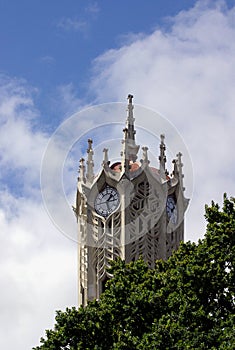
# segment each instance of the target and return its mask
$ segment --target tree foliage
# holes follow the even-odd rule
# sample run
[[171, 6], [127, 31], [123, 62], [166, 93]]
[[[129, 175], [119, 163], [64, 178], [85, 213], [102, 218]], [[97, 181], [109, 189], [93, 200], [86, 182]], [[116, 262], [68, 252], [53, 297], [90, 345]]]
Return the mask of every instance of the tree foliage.
[[58, 310], [54, 330], [47, 330], [45, 339], [41, 338], [41, 345], [34, 350], [91, 349], [101, 350], [111, 349], [115, 350], [152, 349], [212, 349], [216, 350], [235, 349], [235, 211], [235, 199], [228, 199], [225, 194], [222, 208], [213, 202], [210, 206], [206, 206], [206, 212], [205, 216], [208, 223], [205, 238], [196, 244], [189, 242], [180, 245], [180, 249], [176, 252], [166, 261], [157, 260], [155, 270], [149, 270], [146, 263], [142, 260], [127, 264], [120, 260], [116, 261], [111, 268], [114, 277], [108, 281], [106, 289], [99, 302], [95, 301], [89, 303], [87, 307], [67, 309], [64, 313]]

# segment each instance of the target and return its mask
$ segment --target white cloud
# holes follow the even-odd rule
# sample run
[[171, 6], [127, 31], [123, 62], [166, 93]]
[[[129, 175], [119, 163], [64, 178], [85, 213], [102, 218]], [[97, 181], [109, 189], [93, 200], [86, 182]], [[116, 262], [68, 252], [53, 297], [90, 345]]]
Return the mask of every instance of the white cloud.
[[97, 2], [91, 2], [86, 8], [86, 12], [90, 13], [88, 14], [97, 15], [100, 11], [100, 9]]
[[56, 103], [59, 108], [62, 114], [66, 115], [65, 116], [65, 117], [69, 117], [76, 112], [82, 108], [86, 108], [82, 99], [78, 98], [76, 88], [72, 83], [68, 83], [68, 84], [61, 85], [57, 87]]
[[8, 202], [13, 201], [12, 210], [16, 202], [19, 207], [16, 214], [13, 209], [11, 215], [6, 215], [3, 208], [0, 212], [0, 239], [1, 243], [0, 274], [1, 297], [0, 304], [1, 313], [0, 318], [0, 348], [13, 349], [16, 343], [19, 349], [31, 348], [39, 342], [40, 337], [44, 334], [44, 329], [53, 327], [55, 310], [62, 309], [69, 305], [76, 305], [76, 245], [67, 239], [54, 228], [43, 208], [42, 204], [26, 198], [17, 199], [9, 197]]
[[63, 18], [57, 23], [57, 27], [63, 30], [68, 31], [82, 31], [82, 32], [87, 30], [88, 25], [87, 21], [83, 20], [80, 20], [76, 18], [72, 18], [68, 17], [67, 18]]
[[53, 64], [55, 63], [55, 59], [54, 57], [49, 55], [46, 55], [39, 58], [40, 62], [45, 63], [49, 65]]
[[0, 76], [0, 162], [1, 172], [0, 183], [1, 187], [0, 194], [0, 284], [1, 290], [0, 311], [0, 349], [14, 349], [16, 343], [19, 350], [29, 348], [37, 344], [45, 329], [53, 326], [55, 309], [64, 309], [67, 305], [76, 304], [76, 245], [67, 239], [55, 229], [46, 213], [42, 203], [39, 183], [41, 159], [49, 137], [36, 128], [40, 117], [34, 106], [32, 91], [24, 81]]
[[[168, 31], [157, 29], [150, 35], [141, 35], [135, 40], [117, 49], [113, 49], [98, 57], [94, 63], [94, 76], [91, 82], [91, 90], [95, 91], [97, 102], [108, 100], [123, 100], [124, 94], [133, 93], [135, 97], [134, 103], [144, 105], [159, 111], [175, 124], [185, 141], [191, 155], [194, 168], [195, 191], [187, 217], [187, 239], [196, 239], [204, 234], [204, 204], [214, 200], [221, 202], [223, 191], [233, 196], [235, 192], [235, 182], [234, 157], [232, 151], [234, 147], [235, 109], [233, 101], [235, 93], [235, 8], [228, 10], [224, 2], [199, 1], [191, 10], [182, 12], [169, 20], [171, 25]], [[145, 126], [151, 130], [150, 124]]]
[[19, 187], [32, 186], [32, 182], [36, 182], [39, 177], [40, 164], [42, 151], [46, 144], [47, 140], [46, 136], [41, 132], [33, 131], [34, 125], [39, 117], [32, 100], [32, 91], [28, 88], [25, 87], [25, 82], [10, 79], [4, 76], [0, 76], [0, 141], [1, 167], [2, 171], [1, 173], [2, 180], [7, 179], [9, 184], [9, 174], [20, 182], [12, 184], [15, 187]]
[[97, 19], [100, 9], [97, 2], [92, 2], [87, 3], [83, 10], [80, 11], [79, 15], [76, 15], [72, 17], [64, 17], [59, 20], [56, 24], [57, 28], [65, 32], [71, 32], [82, 33], [87, 39], [87, 36], [90, 32], [91, 26], [93, 21]]

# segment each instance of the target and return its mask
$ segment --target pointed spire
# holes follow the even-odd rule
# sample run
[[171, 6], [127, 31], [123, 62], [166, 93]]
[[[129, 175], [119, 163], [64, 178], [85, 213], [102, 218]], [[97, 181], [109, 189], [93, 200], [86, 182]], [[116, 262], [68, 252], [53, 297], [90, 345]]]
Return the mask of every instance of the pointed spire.
[[160, 135], [161, 140], [160, 145], [160, 154], [159, 158], [160, 168], [160, 173], [163, 177], [166, 173], [165, 165], [166, 161], [166, 157], [165, 152], [166, 148], [165, 143], [165, 135], [163, 134]]
[[92, 183], [94, 178], [94, 164], [93, 157], [94, 153], [92, 147], [92, 143], [93, 143], [92, 139], [88, 139], [87, 159], [87, 172], [86, 177], [88, 181], [88, 182]]
[[85, 159], [83, 158], [81, 158], [79, 162], [80, 162], [79, 169], [79, 175], [78, 180], [84, 182], [84, 183], [86, 182], [85, 173], [85, 164], [84, 166]]
[[133, 95], [129, 94], [127, 98], [128, 99], [127, 112], [127, 116], [125, 132], [124, 137], [125, 143], [124, 141], [125, 147], [125, 151], [126, 159], [130, 159], [128, 160], [131, 161], [135, 162], [137, 158], [138, 150], [139, 152], [139, 147], [135, 142], [135, 136], [136, 132], [134, 128], [134, 125], [135, 119], [133, 115], [133, 111], [134, 107], [132, 103], [133, 97]]
[[128, 139], [131, 140], [135, 141], [135, 137], [136, 131], [134, 129], [134, 123], [135, 119], [133, 115], [133, 111], [134, 107], [132, 103], [133, 99], [133, 95], [129, 94], [127, 98], [129, 103], [128, 102], [127, 110], [127, 114], [126, 127], [128, 130]]

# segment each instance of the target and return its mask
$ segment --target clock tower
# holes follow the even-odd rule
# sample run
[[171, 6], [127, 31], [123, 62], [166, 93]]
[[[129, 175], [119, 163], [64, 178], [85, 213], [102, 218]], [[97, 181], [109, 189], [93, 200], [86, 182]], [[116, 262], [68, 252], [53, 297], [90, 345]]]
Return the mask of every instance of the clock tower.
[[94, 168], [92, 140], [88, 139], [87, 159], [80, 159], [79, 174], [77, 188], [76, 205], [74, 209], [78, 224], [78, 281], [79, 305], [86, 305], [89, 300], [98, 299], [104, 290], [107, 279], [112, 277], [108, 271], [111, 261], [119, 257], [127, 262], [134, 261], [141, 257], [148, 263], [149, 268], [153, 268], [157, 259], [166, 259], [178, 248], [180, 243], [184, 238], [184, 215], [189, 200], [185, 198], [184, 193], [181, 154], [180, 152], [173, 161], [173, 170], [170, 175], [166, 169], [165, 140], [164, 135], [160, 135], [160, 148], [158, 165], [154, 167], [148, 159], [148, 148], [143, 146], [140, 152], [140, 146], [136, 144], [133, 108], [133, 96], [128, 94], [128, 100], [126, 126], [123, 131], [122, 147], [120, 161], [113, 164], [109, 163], [108, 148], [103, 149], [103, 159], [102, 168], [98, 174], [94, 174]]

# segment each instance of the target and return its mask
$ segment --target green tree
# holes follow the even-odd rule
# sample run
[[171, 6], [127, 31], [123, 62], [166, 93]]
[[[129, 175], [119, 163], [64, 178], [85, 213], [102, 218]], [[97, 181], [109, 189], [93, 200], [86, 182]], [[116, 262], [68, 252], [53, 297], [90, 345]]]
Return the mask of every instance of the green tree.
[[212, 349], [216, 350], [235, 349], [235, 211], [235, 199], [228, 199], [225, 194], [222, 208], [213, 202], [211, 206], [206, 206], [206, 212], [205, 216], [208, 223], [205, 238], [196, 244], [189, 242], [181, 245], [178, 251], [173, 254], [167, 261], [157, 261], [155, 270], [149, 270], [147, 265], [142, 259], [126, 265], [122, 260], [115, 261], [111, 269], [114, 277], [108, 281], [106, 289], [99, 302], [95, 301], [89, 303], [87, 307], [67, 309], [64, 313], [58, 310], [54, 330], [47, 330], [45, 339], [41, 338], [41, 345], [34, 350], [85, 349], [111, 349], [115, 350], [152, 349]]

